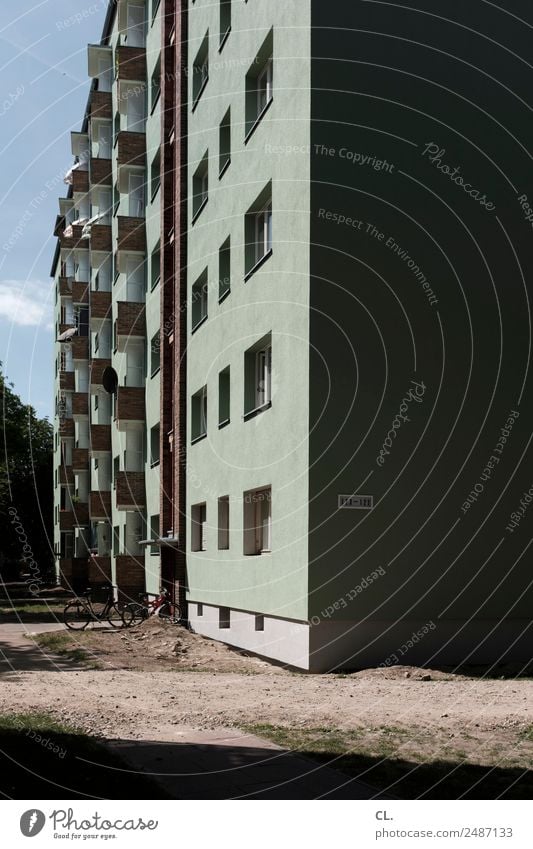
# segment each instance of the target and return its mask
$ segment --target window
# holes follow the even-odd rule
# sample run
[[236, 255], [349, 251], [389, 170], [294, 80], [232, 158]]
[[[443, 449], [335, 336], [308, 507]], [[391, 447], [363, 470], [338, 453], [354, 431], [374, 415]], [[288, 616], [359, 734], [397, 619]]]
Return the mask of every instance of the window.
[[129, 173], [128, 186], [128, 216], [142, 218], [145, 214], [145, 171]]
[[151, 111], [153, 112], [158, 101], [161, 93], [161, 61], [159, 57], [156, 64], [156, 65], [152, 74], [151, 81]]
[[114, 526], [113, 531], [113, 555], [118, 557], [120, 548], [120, 526]]
[[221, 301], [229, 294], [231, 286], [231, 244], [230, 237], [228, 237], [219, 250], [219, 302]]
[[197, 615], [198, 617], [202, 617], [203, 615], [203, 604], [201, 603], [197, 603]]
[[99, 395], [97, 394], [95, 394], [94, 399], [94, 410], [95, 412], [98, 410], [99, 406]]
[[94, 354], [98, 353], [99, 347], [99, 332], [95, 332], [94, 341]]
[[112, 134], [111, 122], [107, 122], [103, 123], [99, 122], [95, 124], [93, 131], [93, 146], [92, 153], [93, 157], [101, 159], [111, 159], [111, 132]]
[[156, 15], [160, 5], [160, 0], [152, 0], [152, 24], [154, 23]]
[[256, 614], [255, 617], [255, 631], [264, 631], [264, 615], [260, 614]]
[[244, 411], [245, 419], [254, 415], [270, 407], [272, 399], [272, 357], [271, 334], [270, 333], [245, 352], [244, 375], [244, 387], [245, 391], [244, 402]]
[[249, 278], [254, 272], [272, 253], [272, 186], [270, 182], [261, 193], [245, 215], [245, 281]]
[[158, 424], [151, 428], [150, 433], [150, 447], [151, 467], [156, 466], [160, 461], [160, 425]]
[[193, 505], [191, 509], [191, 551], [205, 551], [207, 548], [207, 535], [206, 512], [206, 503]]
[[192, 95], [193, 111], [196, 106], [207, 83], [209, 74], [209, 33], [207, 32], [195, 58], [193, 63], [192, 74]]
[[219, 429], [230, 422], [230, 368], [229, 366], [219, 373]]
[[273, 100], [273, 31], [271, 30], [253, 62], [246, 76], [246, 84], [245, 128], [246, 142], [254, 131]]
[[156, 194], [160, 187], [161, 179], [161, 167], [160, 150], [158, 150], [151, 164], [151, 172], [150, 176], [151, 184], [151, 198], [153, 202]]
[[192, 287], [191, 320], [192, 318], [192, 332], [194, 332], [198, 327], [208, 316], [208, 271], [205, 269]]
[[159, 282], [160, 278], [160, 245], [159, 243], [152, 253], [151, 258], [151, 289], [154, 289]]
[[193, 223], [202, 211], [208, 199], [208, 153], [207, 150], [194, 174], [192, 190], [193, 194], [192, 203], [192, 219]]
[[154, 377], [160, 369], [160, 332], [158, 331], [152, 338], [150, 347], [151, 357], [151, 377]]
[[113, 458], [113, 488], [116, 489], [116, 485], [118, 476], [120, 469], [120, 456], [118, 455]]
[[219, 178], [223, 176], [231, 161], [231, 109], [228, 109], [219, 127]]
[[[150, 538], [153, 540], [158, 540], [160, 536], [160, 518], [159, 514], [151, 516], [150, 522]], [[159, 546], [156, 544], [152, 544], [150, 547], [150, 555], [158, 555], [160, 552]]]
[[218, 499], [218, 550], [229, 550], [229, 496], [225, 496]]
[[219, 629], [230, 629], [230, 609], [226, 607], [220, 607], [219, 610]]
[[231, 29], [231, 0], [219, 0], [220, 28], [220, 34], [219, 49], [222, 49]]
[[205, 436], [207, 432], [207, 386], [205, 386], [192, 396], [191, 409], [191, 439], [193, 442]]
[[244, 529], [243, 550], [244, 555], [261, 555], [271, 551], [271, 487], [262, 489], [249, 491], [244, 493], [243, 527]]

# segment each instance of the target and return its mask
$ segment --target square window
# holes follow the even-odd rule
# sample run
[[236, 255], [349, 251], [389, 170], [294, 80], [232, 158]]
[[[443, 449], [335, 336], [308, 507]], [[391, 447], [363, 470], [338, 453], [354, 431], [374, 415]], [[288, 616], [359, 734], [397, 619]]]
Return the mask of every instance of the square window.
[[206, 512], [206, 503], [193, 505], [191, 509], [191, 551], [205, 551], [207, 548], [207, 535]]
[[244, 493], [243, 526], [244, 531], [243, 540], [243, 554], [252, 556], [269, 553], [271, 549], [271, 527], [272, 523], [271, 510], [271, 487], [249, 491]]
[[257, 343], [245, 352], [244, 373], [244, 414], [245, 418], [249, 417], [270, 407], [272, 402], [272, 351], [271, 334], [268, 334]]
[[207, 32], [193, 62], [192, 73], [192, 99], [193, 109], [195, 108], [208, 81], [209, 73], [209, 32]]
[[272, 230], [273, 226], [272, 205], [272, 184], [269, 183], [249, 209], [245, 216], [245, 281], [251, 276], [259, 265], [272, 254]]
[[254, 131], [273, 100], [273, 30], [271, 30], [255, 58], [246, 76], [245, 86], [246, 90], [245, 123], [246, 142]]
[[219, 127], [219, 178], [223, 175], [227, 169], [231, 161], [231, 109], [228, 109]]
[[191, 440], [193, 442], [202, 438], [207, 435], [207, 386], [205, 386], [192, 396], [191, 403]]
[[219, 428], [227, 425], [230, 421], [230, 366], [227, 366], [224, 370], [219, 373]]
[[208, 317], [208, 272], [207, 267], [192, 286], [191, 309], [192, 332]]
[[229, 496], [225, 496], [218, 499], [218, 550], [229, 550]]
[[228, 237], [219, 250], [219, 302], [229, 294], [231, 286], [231, 246], [230, 237]]
[[192, 222], [194, 222], [206, 205], [208, 198], [208, 154], [207, 150], [193, 175], [192, 198]]

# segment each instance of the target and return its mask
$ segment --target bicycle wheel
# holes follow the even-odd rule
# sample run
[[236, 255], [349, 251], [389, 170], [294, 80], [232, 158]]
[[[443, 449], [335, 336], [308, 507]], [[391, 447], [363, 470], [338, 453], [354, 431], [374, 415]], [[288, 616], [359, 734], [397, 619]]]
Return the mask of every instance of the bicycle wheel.
[[181, 613], [179, 607], [176, 605], [171, 605], [168, 601], [159, 608], [158, 613], [159, 617], [164, 621], [169, 624], [173, 624], [175, 625], [179, 624], [181, 617]]
[[132, 602], [125, 605], [122, 611], [122, 616], [125, 627], [132, 627], [139, 624], [146, 619], [147, 614], [147, 610], [141, 603]]
[[63, 620], [69, 630], [84, 630], [87, 626], [92, 617], [86, 603], [79, 600], [75, 600], [66, 605], [63, 612]]
[[123, 615], [124, 605], [120, 605], [116, 603], [109, 608], [107, 615], [107, 620], [113, 628], [121, 628], [125, 626]]

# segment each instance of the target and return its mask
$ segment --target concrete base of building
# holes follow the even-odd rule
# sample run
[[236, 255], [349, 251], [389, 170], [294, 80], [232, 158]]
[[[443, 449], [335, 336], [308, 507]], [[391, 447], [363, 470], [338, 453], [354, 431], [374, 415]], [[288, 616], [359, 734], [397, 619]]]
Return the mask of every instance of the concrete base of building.
[[533, 661], [533, 620], [475, 620], [470, 622], [459, 620], [414, 620], [358, 622], [342, 621], [319, 621], [313, 624], [213, 606], [191, 601], [189, 605], [189, 619], [194, 632], [273, 660], [311, 672], [325, 672], [343, 669], [401, 665], [438, 668], [460, 666], [495, 665], [514, 663], [526, 665]]

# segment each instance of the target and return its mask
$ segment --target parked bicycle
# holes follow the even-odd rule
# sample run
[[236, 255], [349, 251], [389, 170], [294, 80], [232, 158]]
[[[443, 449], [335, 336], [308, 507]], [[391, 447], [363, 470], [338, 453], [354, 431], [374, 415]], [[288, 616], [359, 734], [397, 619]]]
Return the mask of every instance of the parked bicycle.
[[126, 627], [131, 627], [139, 624], [152, 616], [157, 616], [165, 622], [171, 624], [178, 624], [181, 619], [181, 612], [178, 606], [171, 603], [169, 591], [163, 588], [158, 594], [150, 593], [143, 593], [139, 595], [140, 602], [131, 602], [125, 605], [123, 611], [123, 620]]
[[125, 623], [123, 616], [124, 605], [119, 605], [115, 599], [115, 587], [109, 584], [104, 588], [108, 594], [103, 601], [98, 601], [93, 598], [93, 589], [89, 588], [79, 596], [69, 602], [65, 607], [63, 613], [63, 620], [69, 630], [85, 630], [90, 622], [102, 623], [106, 622], [115, 628], [124, 627]]

